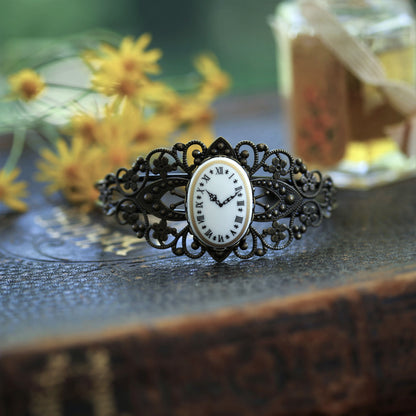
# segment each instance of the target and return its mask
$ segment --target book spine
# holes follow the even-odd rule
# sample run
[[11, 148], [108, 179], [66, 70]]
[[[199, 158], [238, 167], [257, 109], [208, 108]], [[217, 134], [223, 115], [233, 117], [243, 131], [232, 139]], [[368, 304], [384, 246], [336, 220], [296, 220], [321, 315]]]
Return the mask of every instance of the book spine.
[[146, 414], [151, 415], [300, 415], [321, 414], [326, 415], [411, 414], [416, 408], [416, 275], [404, 275], [392, 280], [319, 292], [287, 300], [277, 301], [183, 319], [166, 320], [149, 327], [134, 328], [91, 339], [3, 352], [0, 356], [0, 416], [49, 416], [88, 415], [109, 416]]

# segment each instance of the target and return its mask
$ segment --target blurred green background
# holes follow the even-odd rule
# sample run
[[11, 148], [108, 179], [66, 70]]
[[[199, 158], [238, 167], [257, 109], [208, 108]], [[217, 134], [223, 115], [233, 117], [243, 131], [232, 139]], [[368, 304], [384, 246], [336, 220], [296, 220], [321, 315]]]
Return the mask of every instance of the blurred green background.
[[164, 74], [170, 76], [182, 75], [192, 71], [192, 58], [201, 51], [211, 51], [218, 56], [221, 66], [232, 75], [233, 83], [232, 93], [239, 94], [276, 90], [275, 46], [272, 33], [267, 23], [267, 19], [274, 11], [278, 0], [172, 0], [139, 1], [128, 0], [0, 0], [0, 64], [4, 72], [9, 68], [1, 62], [17, 51], [25, 39], [33, 41], [40, 38], [49, 39], [56, 39], [93, 30], [99, 28], [114, 31], [121, 34], [138, 36], [145, 31], [153, 34], [153, 41], [151, 46], [161, 48], [164, 54], [161, 64]]

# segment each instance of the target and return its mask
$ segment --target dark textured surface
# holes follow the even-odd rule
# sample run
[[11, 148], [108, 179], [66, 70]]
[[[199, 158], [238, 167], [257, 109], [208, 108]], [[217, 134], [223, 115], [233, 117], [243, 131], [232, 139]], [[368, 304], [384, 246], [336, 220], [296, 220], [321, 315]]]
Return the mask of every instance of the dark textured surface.
[[[343, 191], [338, 194], [339, 206], [333, 217], [317, 229], [309, 230], [301, 241], [276, 254], [271, 253], [260, 259], [244, 261], [231, 257], [223, 264], [217, 264], [209, 257], [193, 260], [174, 256], [171, 252], [152, 249], [140, 243], [128, 243], [128, 253], [122, 244], [123, 236], [131, 236], [129, 229], [122, 229], [98, 215], [82, 216], [40, 196], [34, 198], [31, 211], [23, 215], [0, 214], [0, 348], [16, 345], [64, 334], [70, 336], [127, 324], [150, 323], [159, 318], [190, 314], [274, 298], [281, 298], [329, 287], [337, 287], [355, 282], [388, 278], [397, 273], [416, 270], [415, 248], [416, 230], [416, 180], [410, 180], [366, 192]], [[272, 145], [272, 140], [279, 132], [274, 116], [275, 107], [264, 108], [260, 107], [261, 116], [250, 119], [237, 110], [233, 117], [220, 118], [217, 132], [232, 141], [247, 138], [256, 141], [265, 141]], [[102, 235], [98, 239], [84, 237]]]

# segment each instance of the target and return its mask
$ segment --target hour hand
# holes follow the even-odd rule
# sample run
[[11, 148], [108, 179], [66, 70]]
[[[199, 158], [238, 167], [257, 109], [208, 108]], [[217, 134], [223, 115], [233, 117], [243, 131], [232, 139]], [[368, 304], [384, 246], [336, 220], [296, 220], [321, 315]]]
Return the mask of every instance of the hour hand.
[[206, 191], [208, 194], [210, 198], [210, 201], [212, 201], [216, 203], [217, 205], [221, 207], [223, 204], [218, 200], [216, 195], [212, 193], [211, 193], [208, 191]]

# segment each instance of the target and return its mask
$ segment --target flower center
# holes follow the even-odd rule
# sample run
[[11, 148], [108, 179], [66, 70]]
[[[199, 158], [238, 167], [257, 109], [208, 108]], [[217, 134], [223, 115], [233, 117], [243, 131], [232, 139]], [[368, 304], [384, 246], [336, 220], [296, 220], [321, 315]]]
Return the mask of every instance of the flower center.
[[135, 70], [137, 67], [137, 63], [134, 59], [130, 58], [127, 58], [123, 60], [123, 67], [127, 72], [131, 72]]
[[129, 161], [129, 157], [128, 152], [126, 149], [118, 148], [120, 149], [113, 149], [112, 153], [111, 154], [110, 159], [113, 164], [113, 166], [121, 166], [125, 164]]
[[143, 143], [149, 141], [150, 137], [150, 136], [149, 132], [145, 130], [140, 130], [135, 136], [135, 140], [140, 143]]
[[138, 88], [137, 83], [129, 79], [125, 78], [121, 80], [119, 85], [118, 88], [120, 95], [128, 96], [129, 97], [134, 96]]
[[71, 182], [78, 179], [78, 175], [79, 175], [77, 166], [75, 165], [68, 165], [64, 170], [64, 174], [67, 181]]
[[197, 121], [202, 124], [209, 123], [212, 121], [214, 116], [212, 111], [208, 109], [207, 109], [200, 114]]
[[22, 82], [21, 87], [21, 91], [25, 98], [30, 99], [36, 96], [38, 92], [38, 83], [33, 80], [26, 80]]
[[92, 121], [85, 121], [80, 127], [79, 132], [80, 130], [81, 135], [91, 142], [95, 142], [96, 141], [95, 136], [95, 123]]

